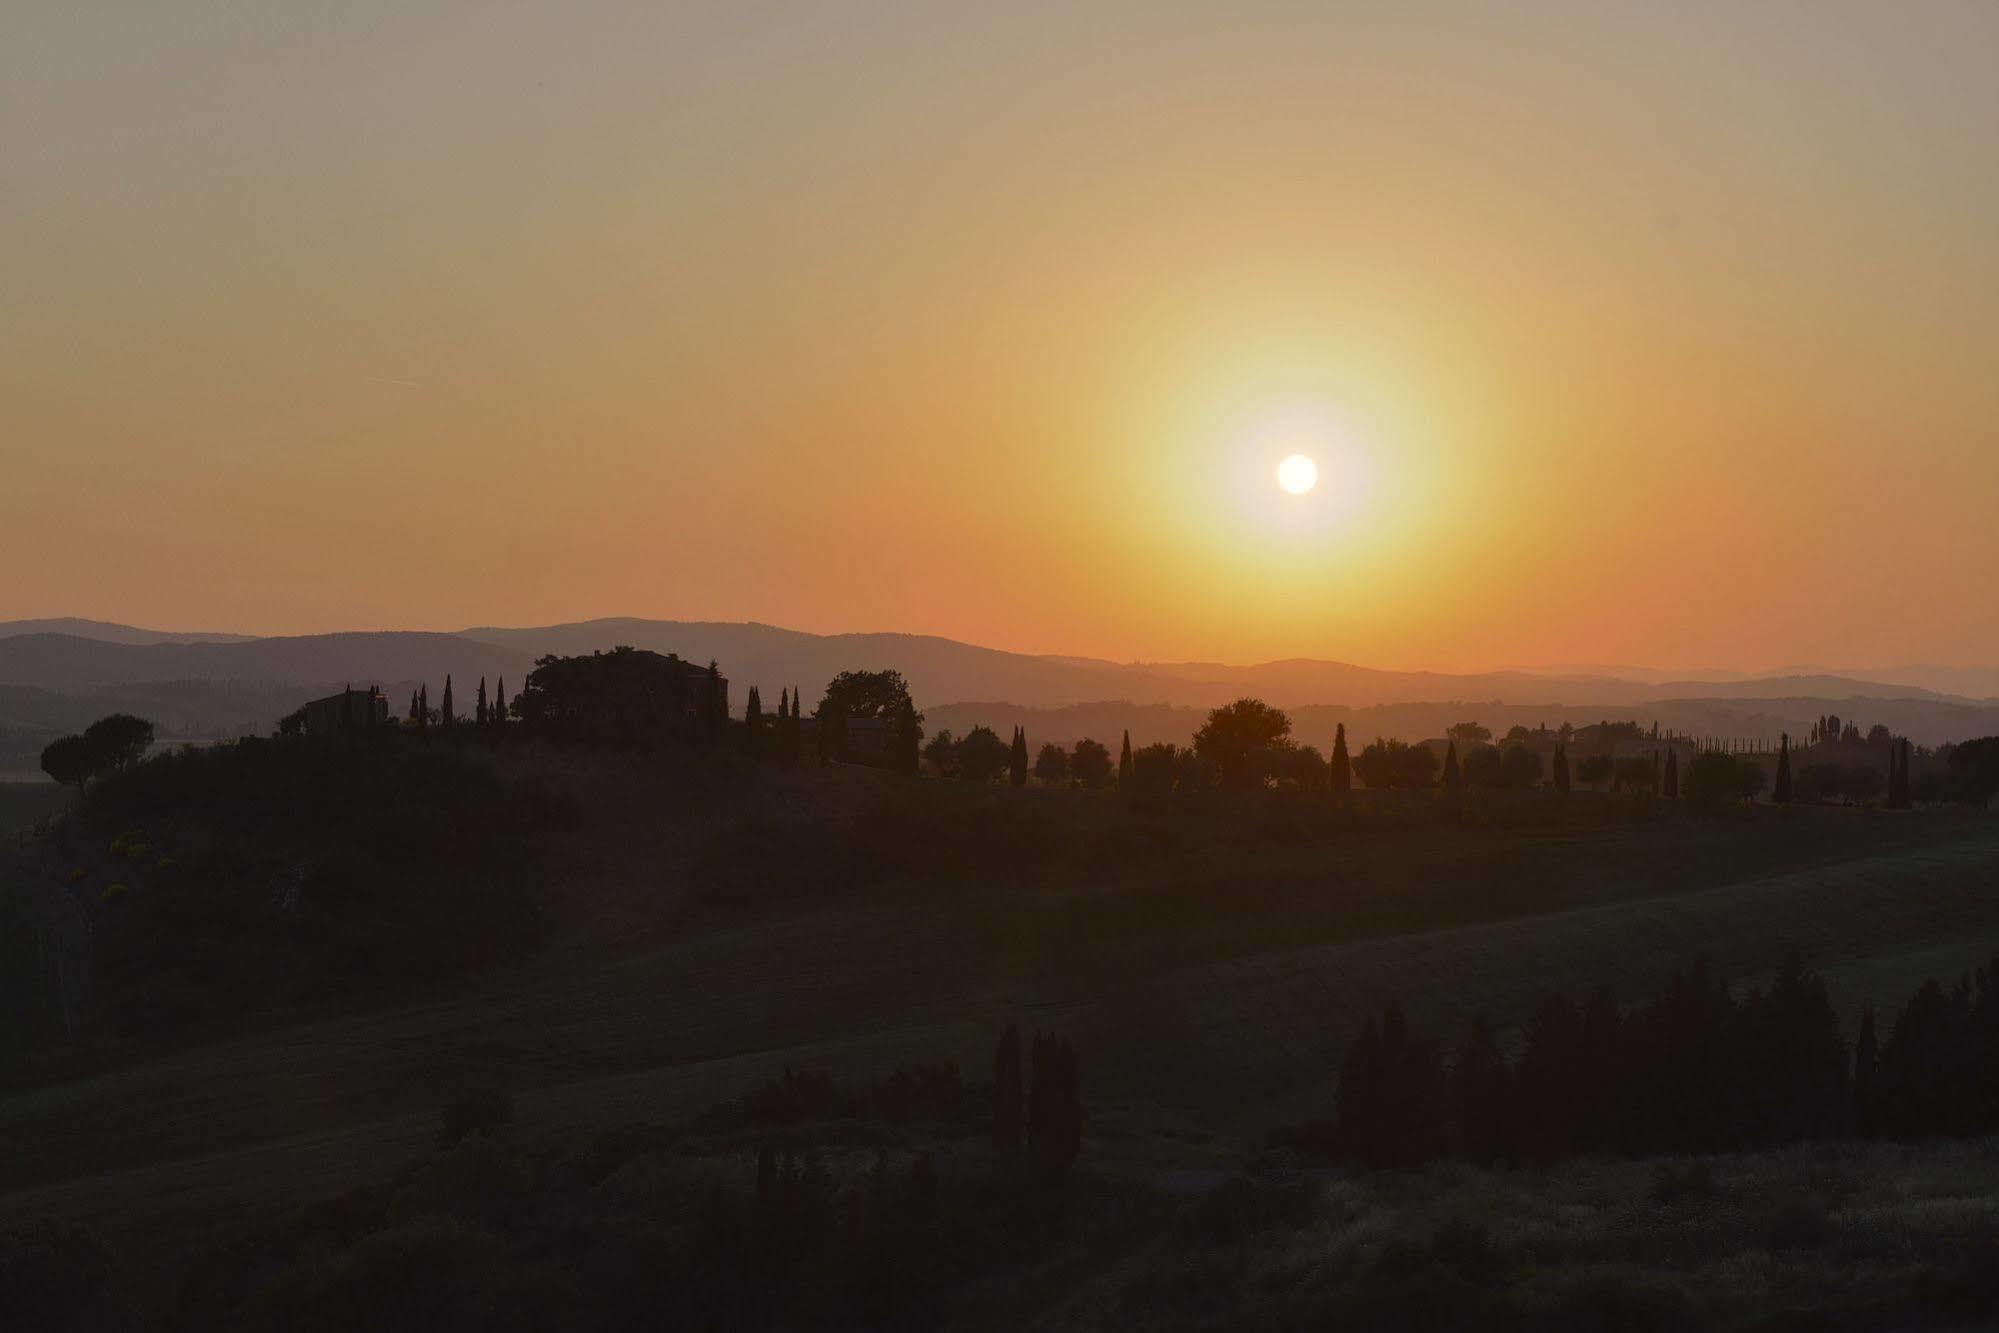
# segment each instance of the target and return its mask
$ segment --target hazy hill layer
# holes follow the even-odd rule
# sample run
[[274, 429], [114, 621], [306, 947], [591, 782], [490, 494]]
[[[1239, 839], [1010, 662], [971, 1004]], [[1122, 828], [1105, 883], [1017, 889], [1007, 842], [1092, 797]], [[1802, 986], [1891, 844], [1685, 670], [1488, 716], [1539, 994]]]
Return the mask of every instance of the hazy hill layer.
[[481, 674], [523, 677], [530, 664], [529, 655], [504, 647], [445, 634], [418, 632], [357, 632], [219, 643], [113, 643], [71, 635], [33, 634], [0, 639], [0, 683], [70, 691], [92, 687], [172, 680], [221, 680], [261, 684], [382, 684], [425, 679], [440, 687], [447, 672], [470, 684]]
[[588, 653], [625, 644], [723, 665], [737, 710], [754, 684], [772, 705], [783, 688], [801, 687], [810, 703], [838, 671], [892, 667], [903, 671], [932, 728], [1025, 725], [1036, 741], [1115, 736], [1130, 727], [1135, 743], [1188, 740], [1206, 708], [1251, 694], [1292, 710], [1300, 740], [1326, 748], [1340, 722], [1358, 736], [1435, 737], [1454, 721], [1474, 719], [1496, 728], [1628, 718], [1691, 733], [1774, 739], [1780, 730], [1800, 734], [1826, 712], [1884, 724], [1924, 745], [1999, 731], [1999, 702], [1942, 695], [1904, 685], [1824, 674], [1718, 680], [1631, 679], [1594, 674], [1396, 672], [1306, 658], [1234, 667], [1218, 663], [1121, 663], [1078, 657], [1012, 653], [932, 636], [885, 633], [818, 635], [761, 624], [616, 618], [538, 627], [477, 627], [456, 633], [362, 632], [267, 638], [174, 634], [90, 621], [19, 621], [0, 624], [0, 773], [30, 768], [42, 744], [85, 719], [113, 710], [140, 711], [182, 740], [267, 730], [292, 706], [350, 683], [380, 685], [399, 701], [424, 682], [437, 703], [446, 674], [454, 676], [466, 708], [479, 679], [503, 677], [516, 690], [539, 655]]
[[[1514, 725], [1558, 728], [1564, 721], [1579, 727], [1602, 721], [1633, 721], [1691, 735], [1775, 741], [1783, 731], [1802, 738], [1817, 718], [1831, 711], [1865, 726], [1880, 723], [1924, 746], [1999, 732], [1999, 704], [1965, 704], [1926, 698], [1786, 698], [1759, 700], [1680, 698], [1635, 703], [1527, 704], [1465, 700], [1437, 703], [1393, 703], [1362, 707], [1315, 703], [1289, 707], [1295, 740], [1329, 751], [1339, 725], [1346, 726], [1354, 750], [1378, 736], [1417, 740], [1443, 736], [1452, 723], [1476, 720], [1501, 735]], [[1036, 709], [996, 701], [954, 703], [926, 708], [926, 728], [962, 734], [983, 724], [1006, 736], [1015, 724], [1025, 727], [1033, 749], [1048, 741], [1067, 747], [1085, 736], [1115, 746], [1128, 728], [1134, 747], [1159, 742], [1186, 745], [1207, 714], [1201, 707], [1103, 701]]]
[[215, 643], [246, 642], [258, 636], [218, 633], [161, 631], [76, 617], [57, 617], [0, 622], [0, 639], [37, 634], [60, 634], [114, 643], [144, 644], [159, 643]]

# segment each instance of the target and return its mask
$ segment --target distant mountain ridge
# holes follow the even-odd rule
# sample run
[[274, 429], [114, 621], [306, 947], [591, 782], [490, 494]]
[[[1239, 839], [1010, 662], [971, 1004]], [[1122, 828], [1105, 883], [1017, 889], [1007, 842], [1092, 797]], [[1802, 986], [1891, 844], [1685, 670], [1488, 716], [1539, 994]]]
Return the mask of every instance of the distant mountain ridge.
[[1880, 723], [1925, 744], [1999, 732], [1999, 700], [1955, 697], [1911, 685], [1826, 673], [1716, 679], [1626, 679], [1584, 671], [1544, 673], [1516, 670], [1469, 674], [1388, 671], [1310, 658], [1242, 666], [1213, 663], [1118, 663], [1078, 656], [1016, 654], [934, 636], [891, 633], [814, 634], [761, 624], [611, 618], [539, 627], [475, 627], [454, 633], [391, 631], [271, 637], [171, 633], [82, 620], [0, 622], [0, 773], [31, 772], [46, 741], [108, 711], [135, 711], [154, 719], [172, 740], [201, 740], [268, 731], [296, 704], [350, 685], [381, 685], [397, 712], [420, 684], [437, 704], [447, 673], [454, 677], [460, 709], [470, 709], [481, 676], [517, 690], [539, 655], [588, 653], [625, 644], [724, 665], [738, 713], [755, 684], [772, 707], [781, 689], [802, 687], [809, 707], [839, 670], [893, 667], [903, 671], [932, 729], [1022, 723], [1036, 742], [1087, 734], [1186, 741], [1204, 710], [1242, 695], [1257, 695], [1291, 711], [1301, 738], [1325, 745], [1341, 720], [1361, 739], [1376, 733], [1420, 739], [1466, 718], [1496, 726], [1626, 718], [1710, 734], [1772, 738], [1780, 727], [1799, 735], [1827, 711]]
[[[1909, 683], [1830, 673], [1636, 680], [1609, 675], [1511, 670], [1464, 674], [1392, 671], [1303, 657], [1242, 666], [1205, 662], [1119, 663], [1070, 655], [1019, 654], [929, 635], [894, 633], [814, 634], [752, 622], [710, 622], [607, 618], [538, 627], [472, 627], [455, 633], [392, 631], [256, 638], [215, 635], [178, 635], [86, 621], [0, 623], [0, 683], [59, 690], [163, 680], [228, 680], [274, 684], [407, 683], [504, 675], [518, 681], [540, 655], [585, 653], [624, 644], [722, 664], [739, 702], [754, 684], [767, 696], [797, 685], [811, 697], [840, 669], [897, 667], [923, 704], [1002, 698], [1024, 707], [1046, 708], [1104, 699], [1207, 707], [1250, 693], [1284, 706], [1331, 704], [1358, 708], [1400, 703], [1501, 702], [1535, 705], [1635, 705], [1667, 699], [1918, 698], [1963, 704], [1982, 701]], [[55, 633], [29, 628], [53, 622], [88, 627], [89, 633]], [[1954, 670], [1956, 679], [1976, 685], [1984, 673], [1971, 669]]]
[[59, 617], [0, 622], [0, 639], [30, 635], [53, 634], [87, 638], [102, 642], [137, 644], [177, 643], [229, 643], [250, 641], [260, 636], [221, 633], [162, 631], [76, 617]]

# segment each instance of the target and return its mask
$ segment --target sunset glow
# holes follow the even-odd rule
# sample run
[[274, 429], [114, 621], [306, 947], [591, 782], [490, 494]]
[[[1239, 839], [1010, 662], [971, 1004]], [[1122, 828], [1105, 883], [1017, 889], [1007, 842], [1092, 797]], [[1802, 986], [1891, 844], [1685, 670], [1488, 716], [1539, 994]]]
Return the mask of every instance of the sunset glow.
[[[1998, 299], [1998, 10], [1893, 7], [1679, 7], [1255, 6], [1223, 23], [1197, 5], [761, 12], [730, 4], [607, 7], [587, 21], [561, 7], [337, 6], [286, 22], [216, 0], [166, 8], [30, 3], [0, 50], [10, 129], [0, 140], [9, 298], [0, 308], [7, 482], [0, 562], [39, 574], [5, 583], [0, 616], [74, 614], [248, 633], [545, 622], [609, 614], [758, 620], [818, 631], [897, 628], [1022, 650], [1238, 661], [1302, 654], [1437, 670], [1566, 661], [1870, 664], [1906, 651], [1949, 662], [1999, 659], [1999, 617], [1964, 614], [1994, 594], [1999, 395], [1988, 322]], [[1271, 486], [1272, 467], [1291, 452], [1318, 464], [1309, 505]], [[1267, 452], [1257, 424], [1307, 404], [1314, 434]], [[1827, 541], [1888, 551], [1828, 580]]]

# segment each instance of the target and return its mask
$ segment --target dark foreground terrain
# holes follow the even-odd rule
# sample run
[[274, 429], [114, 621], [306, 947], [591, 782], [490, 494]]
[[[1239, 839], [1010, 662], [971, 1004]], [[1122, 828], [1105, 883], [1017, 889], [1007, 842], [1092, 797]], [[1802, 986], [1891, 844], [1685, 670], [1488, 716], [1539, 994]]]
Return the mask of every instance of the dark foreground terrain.
[[[1112, 793], [966, 786], [809, 763], [786, 773], [682, 756], [608, 757], [522, 745], [452, 754], [301, 753], [279, 747], [105, 786], [50, 831], [5, 852], [15, 977], [0, 1138], [0, 1310], [19, 1326], [109, 1328], [1131, 1327], [1752, 1328], [1985, 1327], [1999, 1310], [1999, 1146], [1987, 1137], [1863, 1142], [1847, 1134], [1756, 1152], [1365, 1169], [1321, 1153], [1272, 1146], [1278, 1128], [1332, 1115], [1343, 1046], [1388, 1003], [1441, 1039], [1482, 1018], [1509, 1052], [1548, 991], [1649, 1002], [1699, 959], [1739, 989], [1767, 985], [1793, 949], [1820, 976], [1849, 1043], [1867, 1005], [1888, 1022], [1926, 977], [1950, 982], [1999, 954], [1999, 827], [1978, 814], [1763, 807], [1705, 820], [1642, 798], [1303, 794], [1134, 809]], [[1034, 1143], [995, 1148], [994, 1045], [1008, 1025], [1060, 1033], [1075, 1049], [1085, 1118], [1080, 1154], [1056, 1171]]]

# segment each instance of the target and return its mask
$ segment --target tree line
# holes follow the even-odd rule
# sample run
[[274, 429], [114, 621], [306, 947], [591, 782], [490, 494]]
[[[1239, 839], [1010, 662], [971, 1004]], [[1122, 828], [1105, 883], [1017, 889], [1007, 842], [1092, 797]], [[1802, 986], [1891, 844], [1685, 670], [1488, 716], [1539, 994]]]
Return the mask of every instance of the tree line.
[[1527, 1025], [1518, 1057], [1502, 1056], [1490, 1027], [1475, 1024], [1447, 1050], [1416, 1032], [1397, 1005], [1369, 1018], [1343, 1052], [1332, 1119], [1279, 1132], [1284, 1140], [1372, 1166], [1405, 1166], [1444, 1156], [1541, 1164], [1592, 1151], [1649, 1154], [1757, 1149], [1825, 1137], [1910, 1138], [1981, 1135], [1999, 1131], [1999, 959], [1947, 989], [1929, 980], [1903, 1006], [1885, 1040], [1878, 1040], [1873, 1010], [1864, 1011], [1855, 1041], [1846, 1041], [1822, 981], [1793, 954], [1767, 989], [1752, 989], [1739, 998], [1702, 964], [1676, 976], [1665, 995], [1628, 1012], [1604, 989], [1581, 1001], [1555, 993], [1545, 997]]

